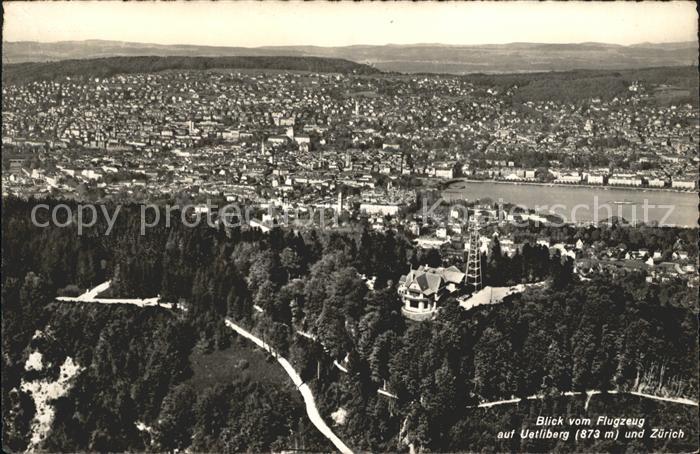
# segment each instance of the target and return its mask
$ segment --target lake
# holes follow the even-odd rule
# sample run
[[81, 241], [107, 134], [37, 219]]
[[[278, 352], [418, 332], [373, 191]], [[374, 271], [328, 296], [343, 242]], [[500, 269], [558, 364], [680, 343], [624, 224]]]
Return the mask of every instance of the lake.
[[662, 225], [670, 225], [696, 227], [698, 220], [698, 192], [679, 192], [659, 190], [629, 189], [602, 187], [587, 187], [577, 186], [520, 184], [493, 182], [456, 181], [441, 193], [443, 198], [450, 202], [467, 199], [469, 201], [488, 198], [495, 202], [510, 203], [536, 210], [542, 214], [552, 213], [563, 217], [567, 222], [582, 223], [603, 221], [612, 215], [622, 217], [631, 223], [658, 223]]

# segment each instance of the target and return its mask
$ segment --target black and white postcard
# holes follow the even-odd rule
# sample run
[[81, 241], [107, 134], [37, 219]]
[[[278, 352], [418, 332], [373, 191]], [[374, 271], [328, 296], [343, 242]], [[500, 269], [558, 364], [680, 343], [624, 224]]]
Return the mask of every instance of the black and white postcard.
[[698, 413], [698, 179], [700, 130], [697, 11], [695, 2], [324, 2], [320, 1], [4, 2], [2, 45], [2, 451], [12, 453], [178, 452], [183, 453], [475, 453], [698, 453], [700, 435]]

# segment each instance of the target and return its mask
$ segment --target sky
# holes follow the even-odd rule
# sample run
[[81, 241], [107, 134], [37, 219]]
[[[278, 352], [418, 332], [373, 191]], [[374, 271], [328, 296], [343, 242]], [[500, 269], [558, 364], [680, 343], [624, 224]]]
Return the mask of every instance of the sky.
[[157, 2], [83, 1], [70, 3], [41, 1], [37, 2], [3, 2], [4, 12], [3, 41], [54, 41], [99, 39], [160, 44], [185, 44], [251, 47], [273, 45], [306, 45], [337, 46], [359, 44], [403, 44], [426, 43], [457, 44], [498, 44], [516, 42], [562, 43], [599, 42], [628, 45], [645, 42], [697, 41], [697, 15], [694, 1], [593, 3], [575, 2], [385, 2], [380, 3], [271, 1], [261, 2]]

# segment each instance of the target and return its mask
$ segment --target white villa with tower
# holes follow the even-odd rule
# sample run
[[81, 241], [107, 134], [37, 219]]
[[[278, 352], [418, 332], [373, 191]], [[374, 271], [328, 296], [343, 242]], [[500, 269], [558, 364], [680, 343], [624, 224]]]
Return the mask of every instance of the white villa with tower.
[[434, 268], [421, 265], [418, 269], [409, 271], [407, 275], [401, 276], [398, 286], [398, 292], [402, 299], [403, 303], [402, 311], [403, 315], [412, 320], [421, 321], [431, 318], [437, 309], [439, 302], [456, 291], [462, 289], [466, 275], [455, 266]]
[[403, 302], [402, 313], [407, 318], [417, 321], [427, 320], [433, 317], [437, 310], [440, 302], [450, 295], [460, 293], [464, 291], [479, 292], [482, 288], [480, 249], [478, 246], [479, 242], [478, 222], [470, 222], [468, 237], [470, 246], [467, 261], [466, 272], [462, 272], [455, 266], [437, 268], [425, 266], [421, 266], [416, 269], [411, 269], [407, 274], [400, 277], [397, 290]]

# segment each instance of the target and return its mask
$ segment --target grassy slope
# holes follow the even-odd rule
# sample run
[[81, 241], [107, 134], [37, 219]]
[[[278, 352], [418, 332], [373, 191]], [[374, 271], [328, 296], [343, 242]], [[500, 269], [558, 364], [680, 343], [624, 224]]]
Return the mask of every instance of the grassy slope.
[[[239, 343], [235, 343], [230, 347], [224, 350], [217, 350], [207, 354], [197, 350], [193, 351], [189, 358], [193, 374], [189, 381], [195, 389], [200, 390], [219, 384], [226, 384], [235, 381], [259, 381], [286, 387], [290, 387], [292, 383], [276, 362], [270, 362], [265, 354]], [[295, 398], [299, 393], [294, 393]]]

